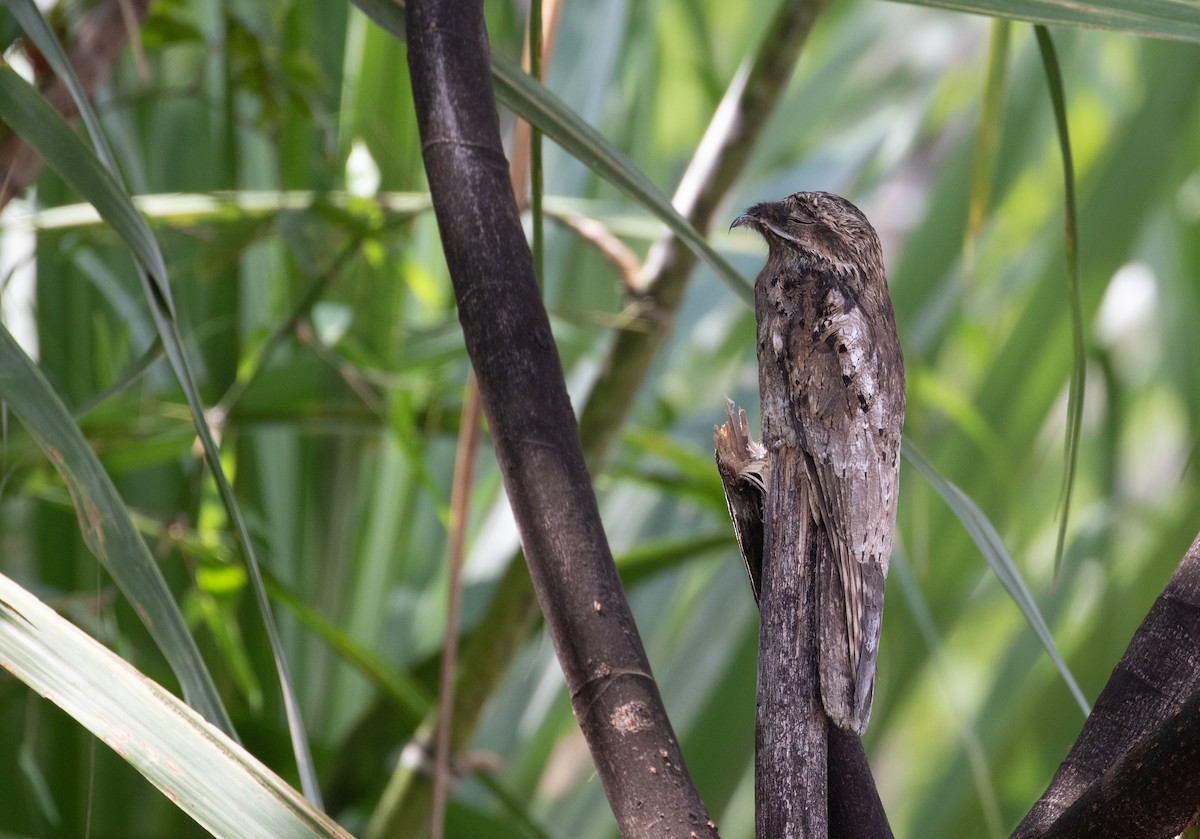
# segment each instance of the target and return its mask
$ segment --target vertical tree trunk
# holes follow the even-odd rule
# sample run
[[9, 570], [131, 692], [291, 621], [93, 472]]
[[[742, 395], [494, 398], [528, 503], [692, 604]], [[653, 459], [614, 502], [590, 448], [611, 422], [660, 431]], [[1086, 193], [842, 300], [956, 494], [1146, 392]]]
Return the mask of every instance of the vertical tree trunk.
[[771, 478], [764, 502], [764, 543], [756, 738], [756, 836], [761, 839], [823, 839], [827, 834], [827, 719], [821, 702], [817, 658], [815, 569], [820, 565], [818, 553], [827, 542], [807, 532], [815, 527], [804, 499], [802, 452], [766, 437], [772, 425], [765, 414], [770, 408], [770, 383], [763, 382], [764, 440], [771, 463]]

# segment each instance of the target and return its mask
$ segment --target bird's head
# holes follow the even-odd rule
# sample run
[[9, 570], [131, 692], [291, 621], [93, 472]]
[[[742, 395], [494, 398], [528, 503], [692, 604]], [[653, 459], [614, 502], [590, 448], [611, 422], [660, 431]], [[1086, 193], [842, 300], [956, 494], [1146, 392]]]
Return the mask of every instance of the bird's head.
[[842, 276], [859, 273], [866, 267], [877, 268], [881, 277], [883, 272], [882, 251], [876, 232], [862, 212], [847, 200], [828, 192], [798, 192], [779, 201], [758, 203], [736, 218], [731, 227], [749, 227], [759, 232], [767, 242], [772, 257], [781, 257], [791, 253]]

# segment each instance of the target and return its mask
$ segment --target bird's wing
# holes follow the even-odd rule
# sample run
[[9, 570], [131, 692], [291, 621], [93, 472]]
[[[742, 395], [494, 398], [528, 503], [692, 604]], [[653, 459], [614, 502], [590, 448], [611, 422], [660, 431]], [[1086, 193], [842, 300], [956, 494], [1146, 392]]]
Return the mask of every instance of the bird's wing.
[[837, 286], [826, 286], [820, 297], [810, 298], [812, 309], [787, 339], [791, 367], [800, 376], [798, 392], [793, 393], [792, 404], [815, 500], [816, 513], [828, 541], [827, 567], [818, 569], [818, 621], [820, 635], [822, 693], [827, 712], [839, 726], [861, 732], [869, 719], [882, 614], [885, 575], [890, 555], [897, 499], [900, 426], [903, 415], [903, 386], [884, 380], [889, 374], [862, 308], [843, 298]]

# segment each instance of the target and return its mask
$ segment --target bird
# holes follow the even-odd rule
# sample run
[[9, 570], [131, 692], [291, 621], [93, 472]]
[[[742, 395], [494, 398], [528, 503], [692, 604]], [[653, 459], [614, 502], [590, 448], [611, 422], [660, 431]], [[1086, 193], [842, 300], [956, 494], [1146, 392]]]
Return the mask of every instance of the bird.
[[760, 233], [768, 245], [768, 258], [755, 283], [760, 392], [762, 403], [762, 444], [751, 440], [744, 411], [735, 416], [733, 402], [727, 402], [727, 421], [716, 433], [717, 457], [736, 534], [757, 601], [762, 583], [763, 541], [763, 497], [770, 492], [774, 451], [793, 446], [802, 466], [794, 514], [808, 517], [807, 538], [823, 540], [814, 552], [801, 545], [801, 556], [816, 556], [816, 619], [821, 699], [827, 716], [840, 728], [863, 734], [870, 719], [882, 621], [884, 590], [896, 522], [901, 438], [905, 406], [904, 365], [878, 235], [864, 214], [848, 200], [828, 192], [798, 192], [779, 201], [756, 204], [737, 217], [731, 227], [747, 227]]

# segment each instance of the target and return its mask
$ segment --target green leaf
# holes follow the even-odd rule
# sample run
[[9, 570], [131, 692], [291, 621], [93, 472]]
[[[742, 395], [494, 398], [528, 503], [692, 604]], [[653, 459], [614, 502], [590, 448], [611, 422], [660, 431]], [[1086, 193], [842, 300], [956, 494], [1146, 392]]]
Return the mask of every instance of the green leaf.
[[267, 582], [273, 598], [290, 610], [298, 620], [337, 651], [345, 661], [355, 667], [391, 701], [405, 725], [416, 727], [434, 703], [419, 681], [352, 637], [349, 633], [327, 619], [290, 589], [274, 578], [268, 577]]
[[[75, 102], [87, 102], [88, 98], [73, 70], [69, 59], [59, 40], [33, 0], [5, 0], [6, 4], [26, 34], [52, 68], [55, 74], [66, 86]], [[116, 176], [117, 170], [114, 156], [93, 109], [85, 106], [80, 113], [98, 155], [109, 172]]]
[[276, 836], [299, 837], [350, 837], [345, 831], [229, 737], [205, 721], [189, 707], [6, 577], [0, 574], [0, 658], [11, 673], [68, 713], [134, 767], [203, 827], [218, 837]]
[[979, 130], [973, 155], [971, 185], [967, 214], [966, 249], [968, 266], [973, 263], [974, 244], [982, 229], [991, 204], [991, 185], [1002, 121], [1002, 109], [1005, 90], [1011, 23], [1005, 19], [992, 22], [987, 73], [981, 111]]
[[1200, 42], [1200, 6], [1190, 0], [1073, 0], [899, 0], [907, 3], [976, 14], [1027, 21], [1036, 24], [1083, 27], [1122, 31], [1144, 36]]
[[1067, 260], [1067, 295], [1071, 314], [1073, 358], [1068, 397], [1067, 424], [1065, 435], [1065, 465], [1060, 497], [1060, 518], [1055, 550], [1055, 573], [1060, 572], [1074, 484], [1076, 477], [1086, 375], [1086, 356], [1079, 270], [1074, 168], [1067, 120], [1063, 81], [1052, 39], [1046, 27], [1036, 26], [1035, 30], [1053, 105], [1063, 165], [1065, 208], [1065, 227], [1064, 248]]
[[31, 359], [22, 351], [6, 328], [0, 325], [0, 391], [8, 408], [14, 412], [63, 478], [73, 500], [84, 540], [134, 606], [178, 678], [185, 696], [204, 716], [232, 737], [235, 732], [201, 656], [163, 577], [112, 482], [61, 401]]
[[1058, 650], [1051, 633], [1001, 538], [982, 510], [957, 486], [948, 480], [905, 439], [902, 449], [903, 458], [924, 476], [939, 494], [958, 518], [1022, 613], [1052, 659], [1085, 716], [1090, 713], [1090, 706]]

